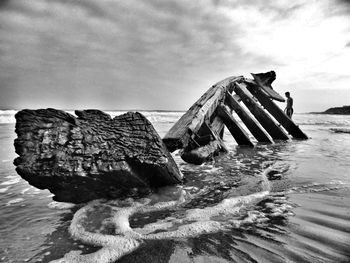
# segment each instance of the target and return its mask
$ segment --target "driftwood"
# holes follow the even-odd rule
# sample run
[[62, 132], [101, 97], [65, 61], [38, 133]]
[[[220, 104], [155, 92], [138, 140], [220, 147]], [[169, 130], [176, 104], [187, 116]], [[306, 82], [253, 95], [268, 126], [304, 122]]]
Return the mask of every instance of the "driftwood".
[[78, 118], [65, 112], [53, 109], [44, 110], [24, 110], [16, 113], [16, 132], [18, 137], [15, 141], [16, 153], [20, 156], [14, 160], [17, 172], [32, 185], [41, 189], [48, 189], [55, 195], [54, 199], [58, 201], [65, 201], [77, 203], [99, 198], [109, 198], [146, 193], [155, 187], [181, 182], [182, 176], [175, 162], [151, 124], [141, 113], [128, 113], [112, 118], [103, 112], [95, 110], [75, 111]]

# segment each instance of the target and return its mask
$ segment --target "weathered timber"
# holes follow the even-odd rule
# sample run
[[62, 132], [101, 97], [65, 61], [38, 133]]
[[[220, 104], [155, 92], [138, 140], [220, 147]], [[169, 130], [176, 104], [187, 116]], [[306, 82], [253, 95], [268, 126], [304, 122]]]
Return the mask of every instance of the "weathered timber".
[[224, 80], [219, 82], [211, 87], [207, 92], [203, 94], [199, 100], [193, 104], [190, 108], [175, 124], [164, 137], [163, 140], [169, 151], [174, 152], [176, 149], [187, 148], [190, 143], [192, 135], [198, 132], [203, 123], [211, 118], [220, 102], [224, 100], [226, 89], [231, 83], [244, 78], [241, 76], [239, 77], [230, 77]]
[[213, 116], [212, 120], [210, 125], [208, 121], [204, 122], [198, 132], [192, 136], [192, 140], [197, 144], [200, 146], [203, 146], [218, 137], [222, 139], [221, 135], [223, 131], [224, 127], [224, 125], [221, 119], [214, 113]]
[[252, 77], [253, 75], [254, 81], [267, 93], [270, 98], [281, 102], [285, 102], [285, 99], [273, 89], [271, 85], [272, 83], [276, 78], [276, 74], [274, 71], [270, 71], [270, 72], [254, 74], [255, 73], [251, 73]]
[[[209, 124], [206, 122], [202, 125], [208, 129], [208, 133], [214, 138], [212, 139], [218, 141], [221, 145], [222, 151], [224, 152], [228, 152], [228, 150], [225, 145], [219, 133], [218, 134], [216, 130], [213, 130], [216, 128], [218, 128], [214, 126]], [[213, 129], [212, 129], [213, 126], [215, 128]], [[218, 120], [220, 119], [219, 117]]]
[[189, 163], [200, 165], [201, 164], [212, 159], [214, 157], [218, 155], [223, 152], [222, 143], [219, 141], [215, 140], [208, 143], [208, 144], [189, 151], [183, 151], [180, 153], [183, 160]]
[[234, 119], [229, 110], [224, 104], [222, 104], [218, 106], [218, 113], [220, 117], [223, 121], [230, 132], [238, 144], [242, 146], [247, 146], [254, 147], [254, 145], [251, 141], [248, 134], [238, 122]]
[[[180, 155], [183, 160], [189, 163], [198, 164], [203, 164], [201, 163], [211, 160], [215, 156], [219, 155], [221, 153], [225, 153], [229, 152], [217, 131], [220, 131], [221, 126], [220, 124], [221, 120], [219, 117], [215, 117], [213, 123], [210, 125], [206, 122], [203, 123], [201, 128], [199, 132], [206, 135], [198, 138], [198, 134], [195, 139], [195, 140], [200, 146], [193, 148], [194, 149], [189, 148], [185, 148], [180, 151]], [[203, 137], [209, 140], [203, 144]]]
[[41, 189], [48, 189], [55, 195], [54, 200], [78, 203], [98, 198], [112, 198], [143, 194], [147, 193], [155, 187], [181, 182], [182, 176], [174, 160], [152, 125], [142, 114], [129, 112], [112, 119], [109, 115], [97, 110], [75, 111], [78, 118], [63, 111], [52, 109], [24, 110], [16, 113], [16, 132], [18, 137], [15, 141], [15, 149], [19, 157], [14, 160], [18, 174], [32, 185]]
[[264, 91], [260, 89], [259, 85], [254, 84], [253, 82], [249, 82], [247, 86], [248, 90], [253, 94], [269, 113], [283, 126], [290, 135], [297, 139], [308, 139], [307, 135], [301, 131], [301, 129], [284, 113], [282, 109], [277, 106], [269, 97]]
[[224, 124], [222, 120], [219, 116], [215, 116], [215, 117], [212, 122], [211, 122], [209, 126], [210, 126], [211, 130], [217, 134], [218, 134], [221, 139], [223, 138], [222, 136], [223, 134], [225, 125]]
[[237, 96], [232, 96], [228, 91], [226, 95], [225, 104], [227, 105], [236, 112], [236, 113], [252, 134], [257, 140], [259, 142], [269, 143], [273, 143], [272, 139], [268, 134], [261, 126], [258, 121], [254, 119], [254, 117], [249, 114], [246, 109], [242, 107], [242, 105], [236, 100]]
[[236, 93], [241, 97], [243, 102], [254, 116], [260, 123], [264, 128], [270, 135], [274, 140], [288, 140], [289, 138], [288, 136], [275, 122], [264, 110], [255, 100], [251, 93], [248, 91], [247, 86], [245, 83], [235, 83], [234, 88], [235, 93]]

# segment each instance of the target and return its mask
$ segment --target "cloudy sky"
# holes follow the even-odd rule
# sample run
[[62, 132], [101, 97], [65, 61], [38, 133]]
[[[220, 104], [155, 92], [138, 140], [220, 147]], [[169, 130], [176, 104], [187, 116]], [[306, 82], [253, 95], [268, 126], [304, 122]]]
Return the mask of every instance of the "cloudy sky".
[[294, 96], [296, 112], [302, 112], [323, 110], [332, 106], [350, 105], [350, 1], [340, 0], [275, 0], [123, 0], [0, 0], [0, 108], [29, 108], [52, 107], [65, 109], [86, 108], [113, 109], [158, 109], [185, 110], [215, 82], [232, 75], [243, 75], [249, 77], [250, 72], [254, 73], [275, 70], [278, 75], [273, 87], [282, 94], [288, 90]]

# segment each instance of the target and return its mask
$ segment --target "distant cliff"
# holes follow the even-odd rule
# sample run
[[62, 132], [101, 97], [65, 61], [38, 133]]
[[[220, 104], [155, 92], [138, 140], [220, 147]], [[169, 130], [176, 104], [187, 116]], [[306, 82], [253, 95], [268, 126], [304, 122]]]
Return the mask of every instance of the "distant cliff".
[[336, 107], [330, 108], [323, 112], [320, 113], [322, 114], [331, 114], [346, 115], [350, 115], [350, 106], [345, 106], [341, 107]]

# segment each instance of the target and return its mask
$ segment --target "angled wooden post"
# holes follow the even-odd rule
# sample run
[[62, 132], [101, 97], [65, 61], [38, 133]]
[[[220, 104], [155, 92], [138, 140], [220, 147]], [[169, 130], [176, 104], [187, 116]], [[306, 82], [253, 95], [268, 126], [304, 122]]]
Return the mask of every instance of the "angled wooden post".
[[233, 117], [227, 108], [224, 104], [222, 104], [218, 106], [217, 110], [220, 117], [223, 121], [225, 125], [228, 129], [238, 144], [242, 146], [242, 145], [247, 146], [254, 147], [254, 145], [251, 141], [248, 134], [242, 127]]
[[257, 121], [247, 112], [245, 108], [242, 107], [236, 98], [236, 96], [232, 96], [229, 92], [226, 93], [225, 104], [226, 104], [232, 109], [233, 109], [243, 122], [252, 134], [257, 140], [258, 142], [273, 143], [273, 140], [268, 134], [261, 126], [258, 121]]
[[204, 122], [200, 130], [199, 129], [199, 134], [196, 135], [200, 136], [201, 133], [201, 137], [198, 138], [202, 138], [203, 138], [203, 142], [197, 138], [195, 139], [197, 143], [201, 146], [204, 146], [212, 141], [218, 141], [218, 145], [221, 145], [222, 151], [225, 152], [227, 151], [227, 148], [222, 139], [220, 136], [220, 133], [223, 128], [224, 124], [220, 117], [217, 116], [213, 119], [215, 120], [211, 123], [207, 122]]
[[288, 140], [289, 138], [288, 136], [275, 122], [264, 110], [254, 99], [254, 98], [250, 92], [248, 91], [245, 83], [235, 83], [234, 86], [234, 90], [242, 99], [242, 100], [247, 107], [268, 133], [270, 134], [273, 139], [278, 140]]
[[247, 87], [249, 91], [253, 94], [269, 113], [287, 130], [287, 132], [295, 138], [300, 139], [308, 139], [307, 135], [301, 131], [301, 129], [280, 109], [260, 87], [252, 81], [247, 83]]
[[223, 138], [224, 128], [225, 126], [222, 120], [219, 116], [215, 116], [215, 117], [211, 123], [210, 126], [214, 133], [215, 132], [222, 140]]

